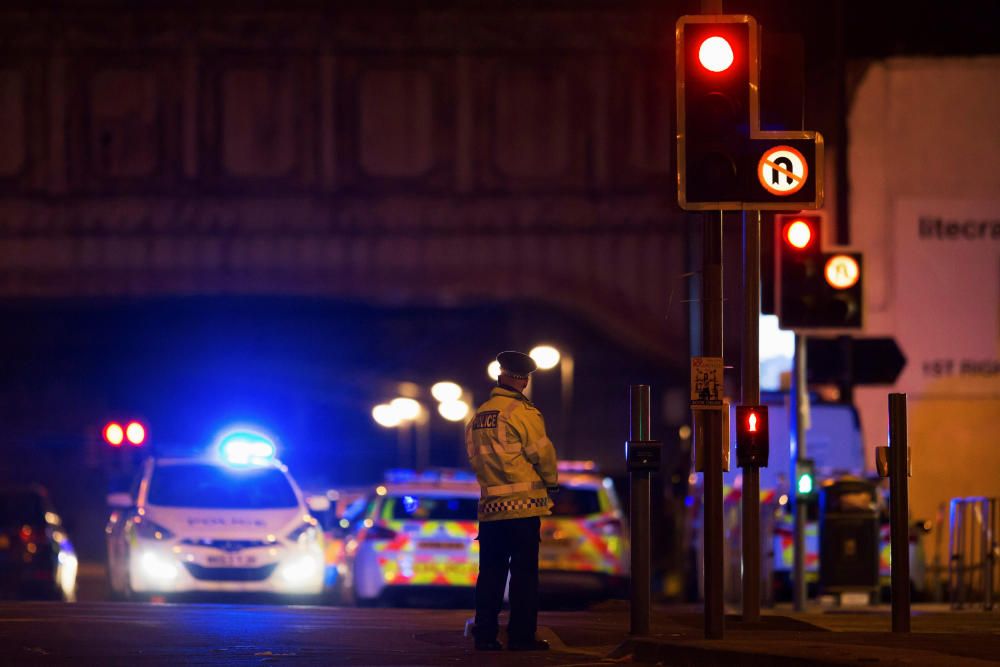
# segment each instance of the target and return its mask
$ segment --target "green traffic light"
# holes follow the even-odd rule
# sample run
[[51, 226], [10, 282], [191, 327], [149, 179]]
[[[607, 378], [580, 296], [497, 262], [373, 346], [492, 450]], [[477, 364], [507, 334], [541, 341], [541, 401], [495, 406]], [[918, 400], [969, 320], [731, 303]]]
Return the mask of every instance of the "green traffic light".
[[799, 476], [797, 484], [798, 494], [801, 495], [808, 495], [812, 493], [814, 486], [812, 476], [808, 473], [804, 473]]

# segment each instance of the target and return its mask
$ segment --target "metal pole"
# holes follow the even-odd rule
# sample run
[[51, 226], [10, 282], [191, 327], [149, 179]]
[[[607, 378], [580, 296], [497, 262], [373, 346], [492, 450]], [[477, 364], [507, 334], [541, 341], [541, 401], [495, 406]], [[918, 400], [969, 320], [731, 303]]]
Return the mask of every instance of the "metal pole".
[[991, 513], [990, 509], [991, 499], [983, 498], [979, 503], [982, 516], [981, 547], [981, 556], [983, 573], [982, 578], [984, 590], [984, 596], [983, 609], [989, 612], [992, 608], [992, 538]]
[[984, 523], [986, 527], [986, 540], [984, 569], [984, 585], [985, 591], [984, 610], [989, 611], [993, 610], [993, 587], [996, 552], [996, 542], [997, 536], [995, 532], [997, 503], [997, 498], [984, 499], [984, 508], [985, 514]]
[[[706, 410], [703, 415], [705, 440], [697, 446], [703, 446], [704, 458], [704, 541], [705, 635], [707, 639], [722, 639], [724, 634], [724, 558], [722, 464], [722, 414], [720, 410]], [[723, 235], [722, 231], [723, 213], [719, 211], [706, 215], [703, 233], [702, 355], [713, 357], [723, 357], [723, 301], [722, 284], [723, 276], [722, 255]]]
[[[747, 405], [757, 405], [760, 401], [759, 370], [760, 255], [760, 234], [761, 216], [758, 210], [743, 214], [743, 277], [744, 299], [743, 345], [741, 371], [742, 404]], [[760, 511], [760, 472], [756, 464], [743, 467], [742, 516], [742, 588], [743, 622], [758, 622], [760, 618], [760, 562], [761, 550]]]
[[910, 632], [910, 588], [908, 502], [908, 455], [906, 409], [906, 395], [901, 393], [891, 393], [888, 398], [889, 420], [890, 505], [890, 551], [891, 573], [892, 632]]
[[560, 449], [566, 452], [568, 458], [572, 458], [575, 453], [574, 442], [572, 431], [572, 408], [574, 388], [574, 360], [571, 354], [563, 352], [560, 357], [559, 367], [560, 375], [560, 386], [561, 426], [560, 430], [561, 440], [556, 444]]
[[795, 611], [804, 611], [807, 597], [807, 587], [805, 579], [805, 534], [807, 514], [798, 494], [796, 471], [797, 463], [807, 457], [806, 434], [807, 429], [808, 397], [806, 382], [806, 337], [796, 333], [795, 342], [794, 371], [794, 384], [792, 394], [793, 405], [790, 414], [794, 421], [795, 449], [791, 458], [791, 497], [793, 498], [794, 526], [793, 552], [794, 556], [793, 581], [793, 598]]
[[[651, 601], [650, 471], [630, 471], [630, 513], [631, 558], [630, 635], [645, 636], [649, 634]], [[629, 391], [630, 413], [630, 441], [650, 441], [650, 387], [646, 385], [631, 385]]]

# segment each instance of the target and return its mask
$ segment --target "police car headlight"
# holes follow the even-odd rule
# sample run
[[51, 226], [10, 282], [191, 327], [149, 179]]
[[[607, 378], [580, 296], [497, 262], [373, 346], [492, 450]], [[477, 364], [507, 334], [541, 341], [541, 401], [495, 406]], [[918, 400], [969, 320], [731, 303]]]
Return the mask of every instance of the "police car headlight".
[[152, 551], [145, 551], [140, 558], [140, 564], [143, 575], [150, 581], [160, 584], [168, 583], [176, 579], [179, 573], [177, 565], [173, 560], [166, 556]]
[[280, 571], [280, 575], [286, 584], [293, 586], [305, 584], [314, 581], [323, 576], [323, 564], [318, 556], [311, 554], [306, 554], [295, 557], [284, 562]]

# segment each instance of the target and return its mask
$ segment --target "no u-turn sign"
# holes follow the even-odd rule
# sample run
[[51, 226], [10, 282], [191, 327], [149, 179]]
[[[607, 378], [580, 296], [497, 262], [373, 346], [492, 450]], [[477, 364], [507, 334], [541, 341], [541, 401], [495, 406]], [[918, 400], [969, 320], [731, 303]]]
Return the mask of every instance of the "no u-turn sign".
[[806, 182], [809, 174], [808, 163], [802, 153], [789, 145], [779, 145], [768, 149], [762, 156], [758, 164], [758, 178], [760, 183], [769, 193], [779, 196], [785, 196], [793, 194], [802, 189]]

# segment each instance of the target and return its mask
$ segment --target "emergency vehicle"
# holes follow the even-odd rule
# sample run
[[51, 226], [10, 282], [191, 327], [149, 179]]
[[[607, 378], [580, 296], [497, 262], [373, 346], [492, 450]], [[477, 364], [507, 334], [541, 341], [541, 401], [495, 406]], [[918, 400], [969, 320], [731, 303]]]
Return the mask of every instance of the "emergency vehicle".
[[432, 470], [419, 473], [407, 470], [394, 470], [387, 474], [384, 483], [380, 484], [347, 520], [351, 526], [345, 549], [346, 562], [344, 588], [359, 606], [368, 606], [418, 592], [443, 592], [472, 594], [478, 573], [479, 553], [477, 516], [480, 488], [471, 472], [456, 470]]
[[541, 541], [539, 554], [540, 590], [547, 593], [604, 598], [620, 593], [624, 588], [628, 570], [628, 548], [621, 507], [612, 480], [599, 473], [593, 461], [562, 461], [558, 463], [560, 489], [553, 497], [552, 515], [541, 519]]
[[113, 595], [122, 597], [189, 592], [249, 592], [317, 596], [324, 590], [323, 534], [287, 468], [274, 458], [274, 443], [255, 434], [234, 433], [223, 438], [216, 453], [196, 458], [151, 458], [144, 464], [132, 494], [113, 494], [108, 499], [114, 508], [106, 528], [110, 582]]

